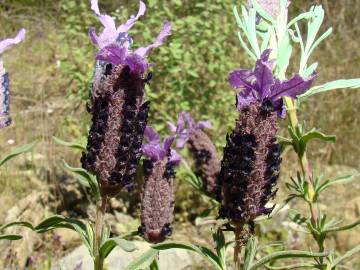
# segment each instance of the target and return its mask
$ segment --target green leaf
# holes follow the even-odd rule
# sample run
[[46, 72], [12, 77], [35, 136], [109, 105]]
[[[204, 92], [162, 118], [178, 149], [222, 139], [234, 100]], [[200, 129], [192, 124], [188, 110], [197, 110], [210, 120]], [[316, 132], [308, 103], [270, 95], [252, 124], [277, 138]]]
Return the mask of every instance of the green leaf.
[[192, 251], [197, 253], [202, 256], [206, 259], [212, 264], [217, 268], [215, 269], [223, 270], [221, 262], [219, 258], [210, 250], [208, 248], [195, 245], [181, 242], [177, 242], [173, 241], [171, 242], [166, 242], [158, 244], [152, 246], [153, 249], [161, 250], [174, 249], [179, 248], [177, 249], [182, 249]]
[[160, 270], [157, 260], [157, 258], [154, 258], [154, 259], [150, 266], [149, 265], [150, 270]]
[[307, 251], [293, 250], [287, 250], [285, 251], [281, 251], [272, 253], [262, 258], [252, 265], [249, 269], [250, 270], [256, 269], [270, 262], [272, 262], [280, 259], [293, 258], [313, 258], [324, 257], [328, 255], [328, 253], [315, 253]]
[[100, 191], [99, 186], [97, 181], [96, 176], [95, 176], [86, 170], [82, 168], [78, 168], [72, 167], [64, 161], [64, 167], [70, 171], [76, 174], [80, 183], [81, 184], [86, 187], [90, 187], [91, 190], [93, 195], [97, 198], [100, 198]]
[[352, 175], [341, 176], [333, 179], [329, 179], [325, 181], [318, 187], [316, 191], [319, 193], [323, 191], [333, 185], [338, 184], [343, 184], [352, 181], [354, 178], [355, 174], [350, 174]]
[[10, 241], [18, 240], [22, 239], [22, 236], [20, 235], [12, 235], [8, 234], [10, 235], [0, 235], [0, 240], [12, 240]]
[[298, 143], [299, 143], [299, 147], [300, 153], [301, 154], [305, 153], [308, 142], [314, 139], [319, 139], [323, 141], [328, 141], [335, 142], [336, 138], [336, 136], [332, 135], [326, 135], [323, 133], [314, 128], [303, 135], [302, 135]]
[[12, 223], [5, 224], [0, 227], [0, 232], [1, 232], [7, 228], [15, 226], [19, 226], [26, 227], [32, 230], [34, 230], [34, 228], [32, 224], [28, 222], [10, 222]]
[[315, 268], [315, 266], [316, 265], [312, 264], [298, 263], [300, 264], [296, 264], [281, 266], [275, 266], [265, 265], [266, 269], [273, 270], [283, 270], [298, 269], [311, 268]]
[[322, 85], [313, 87], [302, 95], [298, 96], [298, 101], [301, 102], [308, 98], [309, 97], [315, 94], [329, 91], [339, 89], [349, 88], [352, 89], [360, 88], [360, 78], [355, 78], [357, 79], [343, 79], [330, 82], [326, 83]]
[[61, 216], [62, 215], [55, 215], [46, 219], [41, 222], [35, 227], [35, 231], [39, 233], [42, 233], [59, 228], [65, 228], [74, 230], [78, 233], [84, 244], [88, 249], [91, 255], [92, 255], [92, 249], [93, 241], [92, 243], [93, 235], [90, 234], [93, 234], [92, 230], [89, 231], [88, 226], [79, 220], [74, 219]]
[[29, 144], [24, 145], [13, 150], [11, 153], [0, 160], [0, 166], [1, 166], [8, 161], [23, 153], [30, 152], [35, 146], [38, 142], [39, 141], [36, 141]]
[[220, 229], [217, 230], [217, 231], [213, 233], [213, 239], [216, 245], [216, 250], [217, 256], [223, 269], [226, 269], [226, 246], [225, 237], [223, 231]]
[[133, 261], [127, 266], [126, 266], [124, 270], [136, 270], [145, 269], [151, 265], [151, 264], [158, 254], [158, 250], [154, 249], [151, 248]]
[[74, 149], [84, 151], [86, 151], [86, 145], [83, 144], [75, 141], [76, 142], [68, 142], [61, 140], [61, 139], [54, 136], [52, 137], [54, 141], [54, 142], [62, 146], [68, 147]]
[[352, 249], [348, 251], [340, 257], [339, 257], [333, 261], [332, 266], [333, 267], [334, 267], [346, 260], [346, 259], [351, 258], [352, 258], [355, 253], [360, 252], [360, 245], [357, 246]]
[[136, 250], [137, 248], [132, 242], [124, 239], [120, 237], [115, 237], [117, 238], [111, 238], [106, 241], [105, 242], [101, 247], [99, 252], [101, 257], [101, 258], [105, 259], [116, 246], [118, 246], [127, 252], [132, 252]]
[[344, 226], [338, 227], [331, 227], [327, 229], [326, 229], [322, 232], [325, 233], [335, 232], [349, 230], [359, 225], [360, 225], [360, 219], [350, 224]]
[[248, 242], [245, 249], [244, 260], [243, 270], [250, 270], [256, 255], [257, 251], [257, 245], [256, 240], [253, 236]]

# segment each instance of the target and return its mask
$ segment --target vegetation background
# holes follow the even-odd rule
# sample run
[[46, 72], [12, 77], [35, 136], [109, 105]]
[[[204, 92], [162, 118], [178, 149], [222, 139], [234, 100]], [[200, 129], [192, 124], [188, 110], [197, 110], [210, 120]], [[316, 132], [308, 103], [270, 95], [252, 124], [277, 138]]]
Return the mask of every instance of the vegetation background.
[[[85, 108], [93, 70], [95, 49], [87, 36], [89, 26], [101, 26], [91, 11], [87, 0], [1, 0], [0, 5], [0, 38], [13, 36], [21, 26], [27, 29], [27, 37], [24, 43], [4, 54], [4, 63], [11, 76], [11, 111], [14, 121], [12, 126], [0, 132], [0, 153], [8, 153], [14, 147], [36, 140], [41, 141], [32, 155], [26, 155], [6, 165], [0, 173], [0, 223], [2, 223], [8, 209], [34, 190], [58, 186], [63, 179], [70, 176], [63, 169], [62, 160], [65, 156], [68, 163], [79, 165], [79, 153], [71, 152], [54, 144], [52, 136], [56, 136], [68, 141], [85, 139], [90, 118]], [[221, 152], [226, 133], [233, 125], [235, 117], [233, 92], [227, 81], [228, 72], [237, 67], [248, 68], [252, 65], [239, 45], [236, 34], [237, 28], [232, 12], [233, 4], [240, 5], [240, 1], [228, 0], [147, 0], [147, 13], [130, 32], [133, 36], [135, 48], [150, 43], [160, 31], [163, 20], [167, 19], [173, 22], [173, 34], [165, 46], [151, 54], [154, 78], [148, 90], [148, 99], [152, 101], [151, 124], [166, 132], [165, 121], [174, 121], [177, 114], [183, 110], [189, 111], [197, 119], [211, 119], [215, 128], [209, 132]], [[332, 176], [351, 170], [359, 170], [360, 144], [360, 92], [354, 90], [340, 91], [313, 96], [302, 106], [300, 116], [309, 127], [316, 126], [327, 134], [336, 134], [338, 139], [335, 145], [318, 143], [311, 146], [310, 157], [317, 170]], [[330, 0], [304, 1], [294, 0], [290, 12], [290, 16], [305, 10], [314, 4], [322, 4], [326, 12], [324, 28], [333, 27], [333, 34], [312, 57], [320, 63], [318, 84], [340, 78], [360, 77], [360, 0]], [[349, 220], [360, 217], [360, 184], [356, 181], [352, 184], [331, 190], [323, 206], [334, 215]], [[197, 213], [201, 212], [203, 205], [201, 200], [181, 178], [180, 171], [177, 188], [177, 222], [184, 226], [192, 224]], [[102, 12], [110, 13], [121, 22], [138, 10], [138, 0], [102, 0], [100, 4]], [[355, 230], [350, 233], [343, 233], [334, 238], [334, 246], [341, 251], [360, 243], [360, 230]], [[295, 158], [289, 151], [283, 157], [281, 187], [296, 167]], [[287, 233], [278, 228], [273, 238], [286, 239]], [[138, 210], [128, 209], [128, 213], [135, 216]], [[281, 194], [285, 194], [284, 189], [280, 188]]]

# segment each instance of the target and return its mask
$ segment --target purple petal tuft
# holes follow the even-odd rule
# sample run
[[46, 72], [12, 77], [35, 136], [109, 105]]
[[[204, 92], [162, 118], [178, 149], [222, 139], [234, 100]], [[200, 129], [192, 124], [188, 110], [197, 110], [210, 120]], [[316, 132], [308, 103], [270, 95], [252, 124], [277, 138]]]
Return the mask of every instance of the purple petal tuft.
[[165, 21], [162, 30], [154, 42], [154, 43], [146, 47], [141, 47], [135, 51], [135, 54], [137, 54], [143, 57], [147, 56], [150, 50], [158, 47], [162, 45], [167, 37], [171, 35], [171, 29], [172, 27], [170, 22], [169, 21]]
[[136, 16], [132, 15], [130, 19], [124, 24], [118, 27], [117, 29], [117, 33], [127, 32], [135, 23], [139, 18], [145, 14], [146, 9], [146, 5], [141, 1], [139, 3], [139, 10]]
[[26, 32], [26, 30], [25, 29], [21, 29], [18, 33], [15, 38], [11, 38], [0, 41], [0, 54], [1, 54], [6, 50], [10, 48], [11, 46], [19, 43], [24, 40]]

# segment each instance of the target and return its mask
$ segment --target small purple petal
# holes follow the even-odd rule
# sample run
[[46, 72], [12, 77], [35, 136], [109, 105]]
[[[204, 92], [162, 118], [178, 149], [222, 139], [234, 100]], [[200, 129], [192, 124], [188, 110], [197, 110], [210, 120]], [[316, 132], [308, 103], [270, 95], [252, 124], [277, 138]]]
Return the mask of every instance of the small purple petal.
[[182, 114], [185, 119], [185, 120], [187, 123], [190, 130], [194, 128], [195, 124], [193, 119], [191, 118], [190, 114], [186, 112], [182, 112]]
[[268, 61], [270, 50], [265, 50], [262, 54], [260, 59], [257, 60], [254, 73], [256, 80], [255, 85], [255, 89], [259, 94], [260, 98], [263, 99], [269, 96], [270, 94], [271, 88], [274, 84], [275, 83], [275, 79], [272, 71], [274, 62], [272, 61]]
[[5, 50], [9, 49], [12, 45], [17, 44], [24, 40], [26, 32], [26, 30], [24, 29], [20, 29], [20, 30], [16, 36], [15, 38], [11, 38], [0, 41], [0, 54], [2, 54]]
[[137, 54], [142, 57], [143, 57], [147, 56], [150, 50], [158, 47], [162, 45], [167, 37], [171, 35], [171, 29], [172, 27], [170, 22], [169, 21], [165, 21], [162, 30], [154, 42], [154, 43], [146, 47], [141, 47], [135, 51], [135, 54]]
[[181, 161], [181, 157], [175, 150], [171, 149], [170, 160], [168, 160], [178, 166], [179, 165]]
[[91, 40], [94, 45], [99, 45], [99, 38], [96, 33], [96, 29], [94, 27], [90, 27], [88, 33]]
[[206, 128], [211, 129], [213, 127], [210, 121], [200, 121], [196, 124], [195, 128], [198, 129], [202, 129]]
[[163, 159], [166, 155], [166, 153], [159, 144], [146, 144], [142, 146], [142, 148], [143, 154], [147, 157], [155, 161]]
[[91, 0], [91, 8], [94, 12], [96, 15], [100, 16], [100, 13], [98, 5], [98, 0]]
[[126, 56], [128, 52], [127, 48], [123, 47], [121, 47], [114, 43], [107, 46], [100, 50], [96, 56], [96, 59], [99, 60], [105, 61], [111, 63], [115, 65], [124, 64], [126, 59]]
[[256, 95], [257, 93], [250, 89], [247, 88], [245, 89], [236, 95], [236, 106], [239, 111], [243, 108], [250, 105], [250, 104], [254, 102], [258, 99]]
[[139, 6], [140, 4], [138, 13], [135, 17], [134, 14], [126, 23], [122, 25], [117, 28], [117, 33], [127, 32], [135, 23], [139, 18], [140, 17], [144, 15], [146, 10], [146, 6], [141, 0], [139, 4]]
[[160, 144], [160, 137], [159, 135], [151, 126], [147, 125], [144, 132], [144, 137], [151, 143], [155, 143]]
[[253, 88], [253, 86], [251, 82], [253, 79], [253, 75], [254, 75], [253, 71], [244, 69], [241, 69], [231, 72], [228, 79], [231, 86], [236, 89], [241, 88]]
[[177, 128], [173, 123], [169, 122], [167, 122], [167, 124], [169, 131], [173, 134], [175, 134], [177, 130]]
[[163, 149], [167, 152], [168, 152], [171, 146], [175, 139], [175, 136], [169, 136], [171, 137], [167, 137], [164, 141], [163, 145]]
[[136, 54], [132, 54], [128, 56], [127, 56], [125, 60], [124, 65], [126, 65], [130, 67], [131, 71], [136, 72], [140, 74], [142, 74], [149, 68], [149, 64], [147, 61], [147, 60]]
[[180, 149], [184, 148], [184, 146], [186, 143], [188, 139], [189, 135], [187, 130], [184, 130], [183, 132], [178, 135], [176, 143], [176, 147]]
[[280, 98], [285, 96], [289, 97], [294, 98], [299, 95], [302, 94], [308, 90], [311, 86], [317, 75], [318, 74], [314, 73], [309, 77], [305, 79], [303, 79], [300, 75], [296, 74], [289, 80], [282, 82], [278, 80], [276, 80], [275, 84], [273, 87], [272, 91], [271, 98], [275, 101]]
[[104, 31], [108, 32], [107, 33], [107, 34], [111, 33], [116, 39], [117, 36], [115, 20], [110, 16], [108, 15], [101, 15], [99, 16], [98, 16], [100, 21], [104, 27]]
[[182, 115], [181, 113], [178, 117], [177, 124], [176, 128], [177, 132], [182, 132], [184, 130], [185, 126], [185, 123]]

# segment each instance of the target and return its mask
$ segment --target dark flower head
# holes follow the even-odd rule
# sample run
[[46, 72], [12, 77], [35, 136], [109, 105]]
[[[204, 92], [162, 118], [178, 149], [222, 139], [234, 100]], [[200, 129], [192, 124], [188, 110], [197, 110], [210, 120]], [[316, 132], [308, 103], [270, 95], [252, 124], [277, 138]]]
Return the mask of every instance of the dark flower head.
[[176, 137], [178, 148], [183, 148], [186, 142], [193, 156], [195, 163], [195, 174], [203, 180], [205, 193], [214, 198], [217, 191], [217, 179], [220, 169], [220, 160], [215, 146], [203, 129], [208, 128], [212, 128], [210, 121], [202, 121], [196, 122], [191, 117], [189, 113], [183, 112], [178, 117], [177, 124], [169, 123], [168, 124], [170, 130]]
[[246, 107], [242, 108], [234, 130], [227, 137], [227, 143], [225, 149], [218, 181], [219, 186], [221, 187], [218, 200], [223, 204], [220, 211], [220, 217], [229, 219], [236, 225], [252, 224], [254, 219], [258, 216], [271, 213], [272, 209], [266, 207], [267, 202], [274, 197], [277, 191], [272, 189], [276, 184], [279, 174], [281, 158], [280, 157], [280, 148], [276, 141], [276, 135], [278, 128], [277, 114], [273, 107], [271, 107], [271, 103], [255, 101]]
[[125, 66], [118, 66], [113, 69], [110, 75], [99, 82], [96, 94], [92, 96], [92, 101], [89, 111], [92, 115], [92, 124], [89, 132], [87, 150], [83, 155], [81, 160], [83, 167], [96, 175], [100, 184], [102, 193], [106, 195], [115, 195], [124, 187], [131, 191], [133, 185], [132, 180], [135, 175], [138, 162], [141, 156], [141, 147], [145, 130], [149, 108], [149, 102], [143, 102], [144, 94], [144, 80], [138, 73], [131, 73], [129, 67]]
[[145, 4], [140, 0], [140, 7], [137, 15], [132, 17], [124, 24], [117, 28], [116, 28], [114, 20], [108, 15], [102, 15], [99, 11], [97, 0], [92, 0], [91, 5], [92, 9], [98, 17], [105, 28], [98, 38], [94, 28], [90, 28], [89, 33], [91, 40], [95, 45], [99, 46], [100, 50], [96, 57], [97, 60], [101, 60], [116, 65], [125, 65], [129, 66], [131, 71], [143, 74], [150, 66], [146, 58], [151, 50], [160, 46], [163, 44], [167, 36], [171, 35], [171, 23], [167, 21], [164, 22], [163, 29], [153, 43], [145, 47], [141, 47], [134, 51], [130, 50], [130, 46], [132, 43], [132, 39], [126, 32], [133, 26], [140, 16], [144, 14], [146, 9]]
[[175, 168], [180, 162], [180, 158], [175, 151], [170, 148], [175, 138], [174, 136], [167, 137], [162, 144], [159, 135], [152, 127], [147, 126], [145, 132], [145, 136], [148, 142], [142, 148], [144, 156], [148, 158], [143, 160], [143, 168], [145, 181], [141, 207], [141, 225], [138, 232], [148, 241], [152, 243], [156, 243], [164, 241], [166, 237], [172, 233], [171, 224], [173, 221], [174, 201], [173, 190], [173, 181], [175, 177]]
[[11, 123], [11, 119], [9, 115], [10, 107], [10, 95], [9, 80], [9, 76], [5, 69], [3, 65], [2, 57], [2, 53], [8, 49], [13, 45], [17, 44], [24, 40], [26, 31], [25, 29], [21, 29], [15, 38], [11, 38], [0, 41], [0, 129], [9, 126]]
[[[179, 116], [176, 125], [170, 122], [168, 122], [168, 127], [171, 132], [176, 135], [176, 144], [177, 148], [183, 148], [185, 144], [188, 140], [191, 133], [196, 130], [201, 130], [207, 128], [211, 129], [212, 125], [210, 121], [202, 121], [196, 122], [191, 118], [190, 114], [186, 112], [182, 112]], [[187, 124], [187, 128], [186, 126], [185, 124]]]
[[233, 88], [243, 90], [237, 94], [237, 108], [240, 110], [256, 102], [262, 102], [265, 100], [271, 101], [280, 118], [284, 118], [286, 114], [286, 109], [283, 103], [282, 98], [286, 96], [294, 99], [299, 95], [307, 91], [311, 86], [317, 75], [314, 73], [309, 77], [304, 79], [300, 75], [296, 74], [290, 79], [285, 81], [281, 81], [273, 76], [274, 60], [269, 60], [270, 50], [269, 48], [262, 53], [261, 58], [257, 60], [256, 65], [254, 70], [239, 69], [230, 73], [229, 78], [229, 82]]

